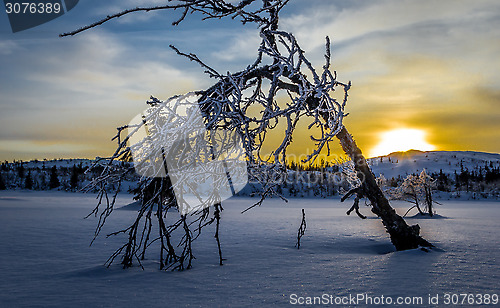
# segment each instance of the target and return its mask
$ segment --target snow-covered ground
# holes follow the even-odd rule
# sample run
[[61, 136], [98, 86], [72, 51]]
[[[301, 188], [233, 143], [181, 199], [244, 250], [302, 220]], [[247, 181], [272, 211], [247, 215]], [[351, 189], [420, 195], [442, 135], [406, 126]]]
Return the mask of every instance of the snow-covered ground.
[[[151, 251], [144, 270], [137, 267], [123, 271], [118, 263], [107, 269], [102, 265], [113, 251], [122, 243], [123, 237], [108, 238], [102, 236], [89, 248], [97, 219], [83, 219], [95, 205], [95, 196], [60, 192], [1, 191], [0, 199], [0, 307], [143, 307], [216, 306], [255, 307], [273, 305], [285, 306], [299, 297], [332, 295], [333, 300], [361, 296], [366, 293], [374, 300], [403, 297], [421, 297], [424, 304], [411, 306], [427, 307], [429, 295], [439, 295], [439, 303], [444, 304], [446, 293], [492, 294], [499, 294], [500, 268], [500, 202], [445, 201], [436, 209], [443, 219], [407, 219], [411, 223], [421, 224], [423, 236], [441, 248], [427, 253], [420, 250], [395, 252], [379, 220], [372, 216], [365, 220], [344, 214], [350, 205], [329, 199], [292, 199], [286, 204], [276, 199], [268, 200], [263, 205], [244, 214], [239, 214], [256, 199], [232, 198], [224, 203], [221, 237], [225, 265], [219, 267], [215, 241], [207, 229], [194, 244], [195, 259], [193, 269], [182, 272], [158, 271], [157, 250]], [[109, 220], [103, 234], [125, 226], [133, 219], [134, 211], [117, 209]], [[306, 211], [307, 227], [300, 250], [294, 248], [303, 207]], [[119, 197], [119, 206], [131, 203], [130, 194]], [[407, 204], [393, 203], [400, 213], [407, 209]], [[363, 213], [370, 214], [368, 208], [362, 208]]]

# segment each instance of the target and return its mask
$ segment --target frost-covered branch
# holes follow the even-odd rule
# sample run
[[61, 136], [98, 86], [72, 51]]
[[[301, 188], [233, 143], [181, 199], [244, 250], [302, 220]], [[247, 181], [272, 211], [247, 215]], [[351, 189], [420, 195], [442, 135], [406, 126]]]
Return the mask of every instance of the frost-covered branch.
[[[89, 25], [80, 28], [76, 30], [60, 34], [61, 37], [72, 36], [128, 14], [140, 12], [148, 12], [164, 10], [182, 10], [181, 15], [171, 23], [175, 26], [184, 21], [188, 14], [197, 13], [201, 13], [203, 20], [210, 19], [219, 19], [230, 16], [233, 20], [239, 18], [242, 23], [257, 23], [261, 25], [265, 25], [274, 23], [273, 16], [277, 16], [278, 12], [287, 4], [289, 0], [264, 0], [262, 6], [252, 6], [256, 0], [243, 0], [236, 4], [231, 1], [217, 0], [165, 0], [167, 4], [163, 5], [140, 7], [140, 6], [109, 15], [104, 18]], [[270, 13], [271, 18], [264, 16]]]
[[[236, 131], [242, 138], [249, 163], [252, 168], [250, 173], [253, 179], [268, 178], [270, 172], [277, 172], [282, 176], [285, 171], [286, 148], [292, 143], [292, 135], [300, 118], [307, 116], [312, 120], [308, 128], [318, 127], [322, 135], [311, 138], [318, 144], [314, 151], [304, 162], [312, 161], [329, 144], [342, 127], [342, 121], [345, 115], [344, 110], [350, 85], [336, 81], [336, 74], [329, 71], [330, 47], [326, 53], [327, 62], [320, 76], [309, 62], [292, 34], [281, 31], [262, 30], [261, 34], [262, 40], [258, 58], [255, 64], [240, 72], [218, 76], [219, 81], [208, 90], [199, 92], [201, 96], [198, 101], [208, 128], [213, 129], [225, 129]], [[262, 147], [269, 130], [276, 126], [279, 121], [285, 124], [283, 139], [279, 142], [271, 153], [262, 153]], [[330, 95], [339, 87], [344, 92], [344, 100], [340, 103]], [[251, 116], [247, 111], [251, 106], [260, 109]], [[264, 185], [267, 189], [272, 189], [276, 183], [267, 181]], [[309, 71], [313, 77], [311, 81], [306, 77], [305, 70]], [[212, 77], [217, 76], [211, 72]], [[205, 63], [199, 63], [206, 67]]]
[[[223, 162], [230, 160], [234, 165], [243, 162], [247, 165], [250, 180], [261, 184], [261, 199], [253, 205], [260, 205], [267, 196], [278, 195], [277, 188], [287, 176], [286, 153], [300, 118], [310, 119], [309, 128], [318, 127], [319, 136], [310, 137], [316, 144], [315, 151], [302, 162], [312, 161], [325, 149], [329, 152], [329, 144], [342, 128], [350, 83], [338, 82], [336, 73], [331, 71], [330, 39], [326, 38], [325, 63], [320, 72], [316, 70], [292, 34], [278, 29], [279, 12], [288, 1], [276, 0], [263, 0], [261, 6], [256, 6], [253, 0], [244, 0], [236, 4], [220, 0], [179, 0], [163, 6], [139, 7], [111, 15], [95, 23], [61, 36], [74, 35], [126, 14], [143, 11], [183, 9], [182, 14], [173, 24], [179, 24], [189, 13], [200, 12], [204, 19], [229, 17], [238, 18], [244, 23], [252, 22], [259, 24], [261, 40], [255, 62], [242, 71], [222, 74], [201, 60], [197, 55], [183, 52], [171, 45], [176, 53], [200, 64], [208, 75], [216, 80], [213, 86], [207, 89], [173, 97], [165, 101], [152, 97], [147, 103], [149, 108], [128, 125], [120, 127], [116, 136], [117, 148], [114, 154], [106, 160], [101, 174], [90, 186], [99, 190], [100, 201], [92, 213], [100, 217], [95, 235], [99, 234], [107, 218], [113, 212], [116, 194], [110, 199], [107, 192], [110, 184], [119, 185], [124, 175], [112, 167], [121, 160], [134, 161], [134, 169], [141, 177], [135, 194], [141, 205], [135, 221], [131, 226], [111, 234], [128, 234], [128, 242], [117, 250], [108, 261], [108, 265], [121, 254], [123, 267], [132, 266], [134, 260], [141, 262], [145, 257], [146, 249], [155, 242], [160, 244], [160, 268], [184, 269], [190, 267], [194, 256], [191, 244], [206, 226], [215, 223], [215, 236], [219, 249], [220, 265], [223, 261], [220, 246], [219, 230], [222, 207], [220, 203], [227, 191], [220, 191], [224, 181], [231, 180], [231, 188], [238, 183], [238, 177]], [[270, 152], [263, 152], [268, 132], [280, 123], [284, 125], [283, 137]], [[202, 206], [193, 208], [186, 195], [194, 196]], [[343, 92], [343, 101], [337, 101], [332, 93], [339, 89]], [[158, 236], [153, 236], [153, 216], [156, 212]], [[242, 152], [235, 145], [242, 143]]]
[[387, 191], [392, 199], [406, 201], [415, 205], [408, 209], [404, 216], [406, 216], [415, 207], [421, 215], [429, 214], [432, 217], [434, 213], [433, 205], [438, 202], [433, 200], [432, 193], [433, 189], [435, 189], [436, 181], [430, 177], [424, 168], [419, 175], [409, 174], [397, 188]]

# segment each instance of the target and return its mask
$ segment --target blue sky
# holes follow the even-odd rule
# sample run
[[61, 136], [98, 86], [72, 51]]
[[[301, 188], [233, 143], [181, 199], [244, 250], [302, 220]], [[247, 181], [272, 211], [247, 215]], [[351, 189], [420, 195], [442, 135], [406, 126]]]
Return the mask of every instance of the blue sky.
[[[167, 45], [173, 44], [183, 51], [195, 53], [221, 72], [241, 70], [253, 60], [259, 43], [257, 27], [230, 20], [200, 22], [200, 15], [192, 15], [177, 27], [170, 26], [180, 12], [138, 13], [126, 16], [74, 37], [58, 38], [59, 33], [73, 30], [122, 9], [134, 7], [139, 3], [160, 3], [164, 1], [98, 0], [82, 0], [75, 8], [60, 18], [35, 28], [12, 34], [5, 12], [0, 15], [0, 160], [108, 156], [115, 147], [110, 140], [118, 127], [127, 123], [146, 106], [144, 102], [152, 95], [165, 99], [173, 95], [206, 88], [212, 83], [198, 66], [175, 54]], [[419, 129], [427, 133], [427, 141], [440, 150], [469, 150], [500, 152], [500, 60], [500, 2], [495, 0], [471, 1], [450, 0], [434, 1], [370, 1], [292, 0], [281, 16], [281, 28], [293, 32], [315, 66], [320, 67], [323, 63], [324, 36], [329, 35], [333, 43], [333, 65], [342, 81], [352, 80], [353, 85], [347, 111], [351, 113], [344, 123], [368, 155], [387, 131], [404, 128]], [[309, 131], [303, 127], [298, 132], [291, 150], [298, 154], [307, 151]]]

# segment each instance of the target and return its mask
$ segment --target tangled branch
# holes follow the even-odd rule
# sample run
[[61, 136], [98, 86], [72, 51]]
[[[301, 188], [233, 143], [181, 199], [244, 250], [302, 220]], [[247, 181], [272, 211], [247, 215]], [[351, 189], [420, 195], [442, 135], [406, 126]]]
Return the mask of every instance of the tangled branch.
[[[111, 234], [128, 234], [128, 241], [111, 256], [107, 263], [109, 265], [121, 254], [123, 267], [132, 266], [134, 259], [140, 264], [144, 260], [147, 248], [154, 243], [160, 243], [160, 269], [189, 269], [194, 258], [192, 243], [201, 233], [203, 228], [216, 222], [215, 235], [219, 250], [219, 262], [223, 263], [219, 237], [221, 212], [221, 192], [217, 190], [216, 179], [212, 190], [204, 197], [194, 189], [177, 183], [184, 183], [182, 176], [199, 179], [203, 182], [211, 173], [197, 167], [199, 158], [204, 162], [217, 157], [220, 153], [244, 162], [248, 165], [248, 176], [250, 180], [261, 184], [261, 199], [249, 208], [260, 205], [267, 196], [278, 195], [276, 188], [286, 177], [286, 150], [290, 144], [299, 119], [306, 117], [311, 119], [308, 128], [316, 127], [320, 136], [310, 136], [316, 145], [315, 151], [302, 162], [313, 162], [321, 151], [326, 149], [330, 155], [329, 144], [343, 128], [344, 110], [351, 84], [339, 82], [335, 71], [331, 71], [330, 39], [326, 37], [325, 63], [320, 72], [315, 69], [292, 34], [278, 29], [278, 13], [289, 0], [263, 0], [261, 8], [250, 10], [250, 6], [255, 0], [245, 0], [236, 5], [220, 0], [179, 0], [177, 4], [130, 9], [108, 17], [90, 25], [61, 35], [66, 36], [76, 34], [132, 12], [171, 9], [183, 9], [182, 15], [174, 24], [180, 23], [189, 13], [200, 12], [204, 19], [225, 17], [240, 18], [243, 23], [251, 22], [259, 24], [261, 41], [255, 62], [240, 72], [221, 74], [193, 54], [184, 53], [175, 47], [170, 46], [176, 53], [200, 64], [209, 76], [217, 80], [213, 87], [182, 96], [175, 96], [165, 102], [151, 96], [148, 110], [130, 124], [119, 128], [114, 140], [118, 143], [115, 153], [106, 160], [101, 175], [92, 182], [90, 187], [99, 189], [100, 201], [92, 213], [100, 216], [95, 236], [99, 234], [107, 218], [113, 212], [116, 194], [110, 199], [107, 192], [110, 184], [119, 185], [125, 174], [135, 169], [141, 176], [138, 187], [135, 191], [141, 207], [133, 224], [127, 228]], [[285, 123], [284, 135], [271, 153], [264, 153], [263, 146], [269, 131], [279, 123]], [[208, 207], [191, 208], [187, 212], [185, 201], [176, 193], [180, 190], [192, 192], [201, 201], [215, 205]], [[211, 142], [211, 140], [235, 137], [242, 141], [243, 155], [217, 146], [228, 142]], [[120, 172], [114, 167], [116, 162], [133, 159], [136, 166]], [[343, 90], [343, 99], [338, 102], [331, 94], [338, 89]], [[154, 216], [156, 216], [158, 236], [152, 237]], [[184, 165], [167, 164], [171, 156]], [[197, 139], [191, 136], [186, 136], [186, 132], [209, 137]], [[196, 172], [175, 172], [182, 167]], [[189, 139], [189, 151], [182, 145]], [[305, 229], [305, 219], [298, 232], [300, 241], [300, 230]], [[195, 110], [200, 110], [201, 126]], [[185, 101], [196, 104], [185, 107]], [[225, 171], [229, 179], [230, 173], [224, 164]], [[232, 132], [228, 136], [217, 132]], [[179, 109], [185, 110], [184, 114], [180, 115]]]
[[181, 17], [172, 22], [173, 27], [179, 24], [190, 14], [197, 12], [202, 14], [202, 20], [213, 19], [219, 19], [230, 16], [233, 20], [239, 18], [243, 24], [248, 23], [257, 23], [261, 25], [271, 24], [275, 22], [271, 16], [271, 20], [263, 15], [272, 11], [272, 16], [277, 16], [278, 12], [290, 1], [275, 0], [265, 1], [262, 7], [252, 10], [250, 7], [256, 0], [243, 0], [235, 5], [230, 2], [222, 0], [165, 0], [168, 2], [175, 2], [172, 4], [133, 8], [109, 15], [102, 19], [89, 25], [80, 28], [76, 30], [60, 34], [60, 37], [72, 36], [101, 25], [107, 22], [132, 13], [143, 12], [149, 12], [163, 10], [173, 10], [182, 9]]

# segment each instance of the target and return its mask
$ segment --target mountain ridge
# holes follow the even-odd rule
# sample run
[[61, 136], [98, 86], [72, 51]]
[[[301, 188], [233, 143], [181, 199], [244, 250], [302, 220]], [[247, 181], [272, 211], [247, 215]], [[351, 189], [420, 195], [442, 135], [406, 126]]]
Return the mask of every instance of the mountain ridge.
[[405, 152], [396, 152], [383, 156], [366, 159], [376, 177], [382, 174], [387, 178], [401, 176], [403, 177], [409, 174], [420, 173], [424, 168], [429, 173], [437, 173], [442, 172], [446, 174], [452, 174], [466, 170], [471, 171], [489, 165], [494, 168], [500, 166], [500, 154], [474, 151], [425, 151], [412, 150]]

